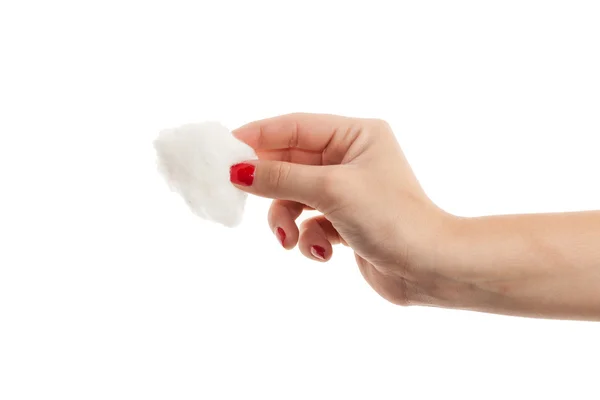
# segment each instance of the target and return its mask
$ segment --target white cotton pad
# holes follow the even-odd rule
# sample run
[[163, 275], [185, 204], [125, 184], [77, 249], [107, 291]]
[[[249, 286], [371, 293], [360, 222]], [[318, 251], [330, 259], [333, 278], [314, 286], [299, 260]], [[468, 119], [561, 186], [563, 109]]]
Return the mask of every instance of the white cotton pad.
[[216, 222], [229, 227], [236, 227], [242, 220], [247, 194], [230, 183], [229, 172], [231, 166], [240, 162], [257, 158], [253, 149], [236, 138], [229, 129], [217, 122], [205, 122], [196, 124], [187, 124], [176, 128], [161, 130], [153, 145], [157, 153], [159, 170], [173, 191], [180, 194], [193, 212], [202, 218]]

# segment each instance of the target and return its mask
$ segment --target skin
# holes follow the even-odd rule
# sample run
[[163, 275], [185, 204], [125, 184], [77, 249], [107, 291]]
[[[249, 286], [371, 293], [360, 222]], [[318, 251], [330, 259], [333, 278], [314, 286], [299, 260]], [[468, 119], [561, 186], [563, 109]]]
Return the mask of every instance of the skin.
[[[332, 115], [295, 113], [252, 122], [233, 131], [237, 138], [254, 148], [259, 159], [246, 162], [254, 167], [251, 184], [242, 184], [233, 176], [232, 181], [238, 188], [254, 195], [273, 199], [268, 218], [269, 226], [286, 249], [298, 247], [301, 253], [312, 260], [325, 263], [331, 258], [335, 244], [347, 246], [354, 251], [357, 264], [364, 278], [377, 293], [390, 302], [404, 306], [415, 305], [451, 308], [525, 317], [589, 320], [600, 320], [600, 212], [589, 212], [494, 216], [467, 218], [451, 215], [435, 205], [422, 189], [390, 127], [385, 121]], [[321, 215], [305, 220], [299, 227], [295, 221], [306, 208], [317, 210]]]

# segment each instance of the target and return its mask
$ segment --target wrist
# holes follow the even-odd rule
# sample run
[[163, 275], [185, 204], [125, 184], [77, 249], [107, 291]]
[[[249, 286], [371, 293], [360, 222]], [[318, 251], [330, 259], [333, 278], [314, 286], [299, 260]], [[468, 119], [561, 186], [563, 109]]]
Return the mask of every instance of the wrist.
[[417, 275], [410, 278], [414, 283], [417, 303], [439, 307], [459, 309], [478, 310], [487, 310], [499, 307], [501, 303], [508, 301], [504, 295], [498, 280], [485, 265], [485, 257], [493, 257], [492, 242], [484, 219], [460, 217], [443, 212], [442, 222], [438, 225], [427, 250], [422, 252], [423, 256], [420, 261]]

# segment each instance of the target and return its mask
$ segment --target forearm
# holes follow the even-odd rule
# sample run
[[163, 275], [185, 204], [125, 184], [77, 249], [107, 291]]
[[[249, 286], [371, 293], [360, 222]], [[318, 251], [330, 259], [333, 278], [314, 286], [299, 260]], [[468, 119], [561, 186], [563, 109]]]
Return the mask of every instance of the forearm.
[[575, 213], [541, 214], [468, 218], [460, 219], [443, 253], [446, 269], [454, 274], [453, 279], [466, 284], [460, 292], [453, 297], [454, 307], [495, 313], [550, 318], [600, 320], [600, 212], [581, 212]]

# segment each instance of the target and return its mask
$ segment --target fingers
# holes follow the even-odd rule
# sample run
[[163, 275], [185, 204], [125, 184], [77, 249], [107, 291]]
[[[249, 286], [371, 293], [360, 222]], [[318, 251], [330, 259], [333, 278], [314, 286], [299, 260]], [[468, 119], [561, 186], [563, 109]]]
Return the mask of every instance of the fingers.
[[257, 150], [266, 150], [296, 148], [311, 151], [321, 152], [338, 129], [351, 123], [354, 119], [347, 117], [325, 114], [293, 113], [252, 122], [232, 131], [235, 136]]
[[281, 244], [284, 248], [289, 250], [296, 246], [299, 238], [299, 230], [295, 221], [301, 214], [305, 208], [303, 204], [292, 201], [282, 200], [274, 200], [269, 210], [268, 217], [268, 222], [272, 232], [274, 233]]
[[264, 160], [282, 161], [300, 164], [313, 165], [322, 165], [322, 154], [317, 152], [307, 151], [296, 149], [278, 149], [276, 150], [270, 150], [256, 151], [258, 158]]
[[[372, 125], [371, 120], [326, 114], [294, 113], [261, 120], [247, 124], [233, 131], [236, 137], [250, 146], [259, 154], [261, 159], [265, 157], [271, 158], [279, 156], [278, 160], [297, 162], [294, 158], [303, 158], [307, 164], [317, 164], [328, 165], [344, 163], [350, 161], [361, 153], [369, 143], [365, 128]], [[265, 154], [270, 151], [276, 151], [276, 154]]]
[[298, 246], [302, 254], [311, 259], [322, 262], [328, 261], [331, 258], [333, 249], [332, 246], [343, 242], [338, 233], [330, 222], [323, 216], [317, 216], [305, 220], [301, 225], [300, 230]]
[[318, 216], [306, 219], [301, 225], [300, 230], [297, 226], [296, 221], [303, 211], [311, 208], [297, 202], [282, 200], [274, 200], [270, 208], [268, 218], [269, 225], [282, 246], [286, 249], [291, 249], [298, 244], [302, 254], [311, 259], [323, 262], [331, 258], [333, 250], [332, 246], [338, 244], [348, 245], [338, 233], [329, 220], [322, 216]]
[[327, 165], [344, 164], [352, 161], [373, 147], [398, 150], [399, 145], [388, 123], [382, 120], [369, 118], [354, 118], [337, 115], [325, 114], [293, 113], [251, 122], [233, 131], [234, 136], [254, 149], [260, 159], [274, 160], [313, 165]]
[[267, 160], [254, 160], [248, 162], [235, 165], [230, 168], [230, 179], [232, 183], [242, 190], [255, 195], [268, 198], [293, 201], [308, 205], [316, 209], [322, 200], [321, 191], [327, 167], [296, 164], [292, 163]]

